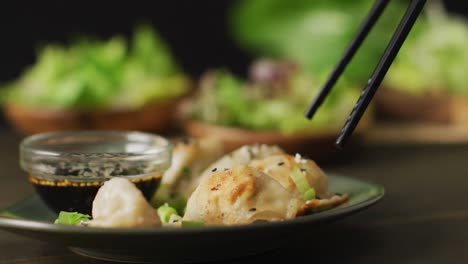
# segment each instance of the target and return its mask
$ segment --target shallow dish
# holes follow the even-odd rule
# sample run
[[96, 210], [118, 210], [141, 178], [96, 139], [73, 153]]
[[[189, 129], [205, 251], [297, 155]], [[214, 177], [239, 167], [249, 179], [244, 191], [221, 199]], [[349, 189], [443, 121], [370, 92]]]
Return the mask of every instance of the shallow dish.
[[438, 92], [429, 92], [418, 95], [413, 94], [390, 87], [384, 87], [377, 93], [376, 100], [376, 104], [379, 115], [388, 119], [403, 121], [409, 121], [419, 123], [425, 123], [440, 124], [455, 125], [466, 124], [468, 121], [468, 98], [464, 96], [451, 95]]
[[351, 196], [347, 202], [335, 208], [310, 215], [282, 222], [262, 223], [232, 227], [156, 228], [112, 229], [59, 225], [52, 224], [57, 216], [46, 207], [36, 195], [5, 209], [0, 211], [0, 228], [29, 237], [44, 241], [68, 246], [75, 253], [98, 259], [126, 262], [155, 262], [178, 263], [225, 260], [258, 254], [282, 247], [291, 239], [306, 232], [312, 234], [319, 225], [329, 223], [360, 211], [378, 202], [384, 195], [384, 188], [378, 185], [343, 176], [329, 175], [330, 191], [335, 192], [347, 193]]
[[[223, 143], [224, 152], [230, 152], [244, 145], [248, 145], [257, 143], [262, 144], [276, 144], [289, 153], [307, 153], [309, 158], [320, 161], [325, 160], [340, 153], [334, 146], [334, 143], [339, 134], [339, 129], [325, 129], [311, 133], [302, 133], [286, 134], [274, 131], [255, 131], [237, 127], [220, 126], [198, 121], [193, 120], [184, 122], [184, 130], [190, 137], [199, 138], [210, 137], [214, 137], [218, 139]], [[349, 143], [352, 146], [360, 143], [365, 134], [366, 129], [370, 127], [371, 123], [369, 116], [366, 116], [359, 125]]]
[[150, 104], [138, 109], [130, 110], [108, 110], [90, 111], [60, 110], [49, 109], [43, 108], [39, 109], [23, 107], [15, 104], [7, 104], [5, 107], [5, 115], [8, 120], [15, 129], [22, 134], [29, 135], [37, 133], [48, 132], [74, 130], [88, 130], [92, 129], [101, 130], [133, 130], [159, 132], [163, 131], [167, 131], [173, 128], [176, 110], [180, 99], [178, 98], [162, 102]]
[[76, 211], [86, 214], [91, 214], [92, 203], [100, 187], [108, 180], [115, 177], [124, 177], [132, 181], [140, 190], [147, 200], [151, 199], [158, 187], [163, 173], [170, 166], [172, 145], [169, 140], [156, 134], [133, 131], [117, 131], [101, 130], [87, 131], [78, 131], [45, 133], [37, 134], [24, 138], [20, 144], [20, 163], [22, 168], [28, 175], [29, 181], [34, 187], [37, 193], [51, 209], [57, 212], [64, 211]]

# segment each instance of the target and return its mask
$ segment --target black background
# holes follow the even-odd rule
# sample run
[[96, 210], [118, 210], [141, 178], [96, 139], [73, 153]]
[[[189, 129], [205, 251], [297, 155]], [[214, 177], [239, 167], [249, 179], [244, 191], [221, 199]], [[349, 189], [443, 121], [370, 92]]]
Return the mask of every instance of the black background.
[[27, 64], [33, 63], [35, 58], [35, 49], [40, 43], [53, 41], [64, 43], [76, 35], [83, 34], [89, 34], [105, 38], [118, 34], [130, 35], [135, 25], [140, 22], [151, 22], [167, 42], [186, 71], [195, 76], [199, 74], [207, 68], [227, 65], [239, 70], [250, 59], [231, 40], [227, 31], [226, 18], [226, 13], [233, 1], [177, 1], [118, 1], [109, 1], [107, 5], [100, 1], [86, 3], [79, 1], [53, 1], [37, 3], [26, 3], [16, 2], [7, 7], [2, 8], [0, 15], [0, 30], [2, 37], [0, 44], [0, 55], [1, 61], [0, 81], [15, 78]]
[[[34, 63], [36, 48], [40, 43], [54, 42], [65, 43], [75, 35], [86, 34], [106, 38], [116, 34], [122, 34], [129, 35], [134, 27], [138, 22], [144, 21], [152, 23], [168, 43], [184, 69], [190, 74], [195, 77], [208, 68], [225, 66], [241, 75], [245, 70], [252, 57], [234, 44], [227, 31], [226, 14], [233, 1], [212, 0], [208, 1], [184, 1], [180, 0], [168, 1], [97, 1], [92, 2], [78, 1], [13, 1], [7, 4], [3, 3], [0, 9], [0, 82], [16, 78], [25, 66]], [[468, 14], [468, 2], [460, 0], [445, 0], [446, 6], [450, 11], [464, 14]]]

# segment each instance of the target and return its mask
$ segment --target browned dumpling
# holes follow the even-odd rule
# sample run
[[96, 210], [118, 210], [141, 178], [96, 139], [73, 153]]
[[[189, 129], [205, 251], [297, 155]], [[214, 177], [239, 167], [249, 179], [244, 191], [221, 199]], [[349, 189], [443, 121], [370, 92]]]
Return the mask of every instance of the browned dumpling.
[[244, 165], [239, 165], [225, 171], [223, 170], [215, 172], [203, 180], [194, 192], [188, 201], [186, 211], [183, 221], [202, 221], [208, 225], [235, 225], [248, 224], [257, 221], [276, 221], [294, 218], [300, 207], [304, 204], [303, 200], [283, 187], [277, 180], [254, 168]]
[[201, 138], [199, 139], [190, 139], [176, 142], [173, 147], [171, 166], [163, 175], [161, 184], [172, 193], [177, 193], [187, 199], [199, 184], [201, 173], [213, 162], [221, 156], [222, 156], [223, 150], [221, 143], [217, 140], [206, 138]]
[[226, 170], [238, 165], [245, 165], [249, 164], [252, 160], [261, 159], [269, 156], [286, 153], [281, 148], [275, 145], [257, 144], [251, 145], [245, 145], [227, 154], [220, 158], [209, 166], [202, 173], [200, 178], [203, 179], [211, 175], [213, 172], [221, 170]]
[[[208, 225], [233, 225], [248, 224], [257, 221], [273, 221], [286, 220], [313, 211], [318, 211], [338, 205], [346, 201], [349, 195], [344, 194], [331, 194], [328, 189], [328, 177], [314, 161], [302, 158], [299, 154], [293, 156], [266, 145], [263, 147], [274, 151], [262, 152], [256, 160], [253, 155], [247, 156], [239, 151], [235, 152], [240, 158], [225, 156], [209, 168], [213, 167], [209, 174], [203, 177], [201, 182], [188, 201], [184, 221], [201, 221]], [[234, 167], [224, 169], [220, 164], [230, 164]]]
[[316, 195], [322, 198], [326, 198], [330, 196], [328, 192], [328, 179], [324, 172], [321, 169], [315, 162], [309, 159], [304, 159], [299, 155], [293, 156], [288, 154], [272, 155], [265, 158], [252, 161], [249, 165], [256, 168], [269, 175], [279, 182], [284, 187], [291, 192], [295, 192], [300, 195], [298, 188], [290, 176], [295, 168], [299, 168], [300, 170], [306, 178], [310, 186], [314, 188]]

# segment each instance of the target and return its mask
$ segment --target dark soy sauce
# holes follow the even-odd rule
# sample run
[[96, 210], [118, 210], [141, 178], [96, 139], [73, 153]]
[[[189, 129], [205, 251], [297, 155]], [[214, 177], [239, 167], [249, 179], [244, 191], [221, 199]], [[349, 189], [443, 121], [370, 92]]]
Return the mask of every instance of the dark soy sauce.
[[[61, 181], [43, 180], [33, 176], [30, 176], [30, 180], [33, 185], [40, 196], [50, 209], [57, 213], [61, 211], [76, 212], [91, 215], [92, 208], [92, 204], [97, 192], [104, 182], [74, 182], [65, 180]], [[149, 202], [159, 185], [161, 180], [161, 175], [157, 176], [151, 176], [139, 179], [132, 179], [132, 181], [143, 194]]]

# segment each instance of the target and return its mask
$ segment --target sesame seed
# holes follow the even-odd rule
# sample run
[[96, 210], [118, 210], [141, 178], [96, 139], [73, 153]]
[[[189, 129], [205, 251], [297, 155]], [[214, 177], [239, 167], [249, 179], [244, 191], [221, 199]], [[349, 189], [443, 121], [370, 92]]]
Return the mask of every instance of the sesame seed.
[[249, 159], [253, 159], [254, 158], [254, 154], [251, 148], [248, 148], [247, 150], [249, 155]]
[[284, 165], [284, 162], [280, 162], [276, 165], [280, 166]]
[[256, 210], [256, 208], [250, 208], [249, 211], [251, 212], [255, 212]]
[[216, 168], [214, 168], [210, 171], [213, 172], [214, 172], [218, 169]]
[[296, 153], [295, 156], [295, 162], [297, 163], [301, 162], [302, 158], [300, 154], [298, 153]]

